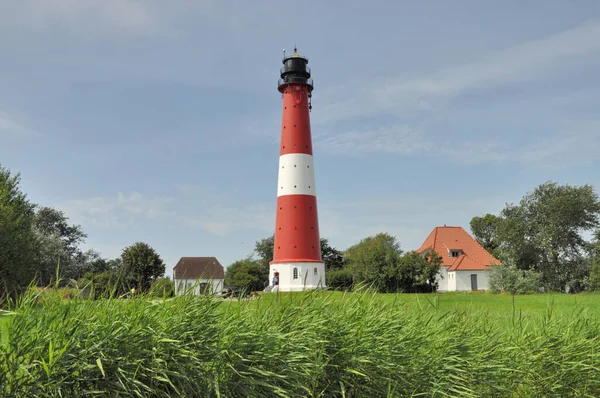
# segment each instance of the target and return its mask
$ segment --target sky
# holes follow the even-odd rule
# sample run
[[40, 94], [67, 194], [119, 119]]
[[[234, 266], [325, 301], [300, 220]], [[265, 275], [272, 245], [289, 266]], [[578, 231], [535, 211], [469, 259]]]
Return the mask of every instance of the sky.
[[222, 0], [85, 0], [0, 0], [0, 164], [21, 175], [21, 187], [33, 202], [63, 210], [73, 223], [80, 224], [89, 236], [83, 248], [94, 248], [110, 259], [119, 256], [123, 248], [141, 240], [153, 246], [166, 262], [168, 275], [181, 256], [216, 256], [224, 266], [251, 253], [257, 240], [270, 236], [274, 231], [282, 104], [277, 85], [283, 49], [290, 53], [295, 46], [308, 58], [315, 84], [311, 120], [321, 236], [340, 251], [379, 231], [395, 235], [404, 250], [416, 250], [435, 226], [458, 225], [468, 230], [471, 217], [499, 211], [546, 181], [600, 186], [600, 1], [538, 1], [306, 1], [302, 2]]

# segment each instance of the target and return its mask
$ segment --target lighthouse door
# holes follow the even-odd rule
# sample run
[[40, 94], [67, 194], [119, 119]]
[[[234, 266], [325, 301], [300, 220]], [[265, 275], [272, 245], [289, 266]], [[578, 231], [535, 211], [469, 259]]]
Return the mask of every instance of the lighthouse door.
[[278, 285], [279, 283], [279, 272], [275, 272], [274, 275], [274, 285]]

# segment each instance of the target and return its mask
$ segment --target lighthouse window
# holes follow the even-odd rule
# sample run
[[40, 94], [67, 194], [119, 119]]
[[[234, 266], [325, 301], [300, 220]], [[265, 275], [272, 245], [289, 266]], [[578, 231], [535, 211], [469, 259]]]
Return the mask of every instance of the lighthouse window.
[[294, 268], [293, 271], [293, 279], [298, 279], [298, 268]]
[[314, 275], [317, 275], [318, 274], [318, 270], [315, 266], [314, 271]]

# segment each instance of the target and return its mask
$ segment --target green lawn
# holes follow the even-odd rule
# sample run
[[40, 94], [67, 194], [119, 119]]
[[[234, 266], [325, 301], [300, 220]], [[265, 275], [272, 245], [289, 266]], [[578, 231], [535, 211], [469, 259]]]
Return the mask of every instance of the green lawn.
[[[404, 307], [405, 313], [434, 310], [453, 313], [459, 312], [478, 317], [485, 317], [489, 322], [501, 325], [512, 322], [517, 319], [530, 320], [539, 320], [546, 316], [571, 318], [580, 313], [600, 319], [600, 293], [564, 294], [553, 293], [549, 294], [516, 295], [515, 296], [485, 292], [450, 292], [446, 293], [422, 294], [379, 294], [373, 295], [373, 300], [381, 300], [382, 304]], [[280, 293], [280, 299], [287, 300], [293, 300], [300, 296], [296, 293]], [[260, 300], [265, 301], [271, 301], [277, 299], [275, 294], [264, 294]], [[331, 299], [336, 300], [341, 299], [343, 293], [333, 292]]]
[[575, 295], [563, 294], [551, 294], [519, 295], [515, 296], [494, 294], [483, 292], [461, 292], [459, 293], [446, 293], [419, 295], [399, 294], [388, 294], [382, 295], [386, 301], [404, 303], [407, 307], [417, 309], [433, 305], [441, 310], [452, 311], [487, 312], [495, 314], [506, 314], [512, 316], [513, 309], [528, 316], [542, 315], [550, 310], [559, 315], [570, 315], [575, 312], [583, 310], [600, 316], [600, 294], [579, 294]]

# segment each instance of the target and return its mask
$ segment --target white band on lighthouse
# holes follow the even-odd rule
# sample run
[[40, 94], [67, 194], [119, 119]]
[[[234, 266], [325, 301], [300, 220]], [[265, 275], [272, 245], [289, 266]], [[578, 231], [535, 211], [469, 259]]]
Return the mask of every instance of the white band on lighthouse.
[[315, 177], [313, 163], [313, 156], [301, 153], [293, 153], [280, 156], [279, 163], [278, 186], [278, 196], [291, 195], [296, 194], [311, 195], [316, 196]]

